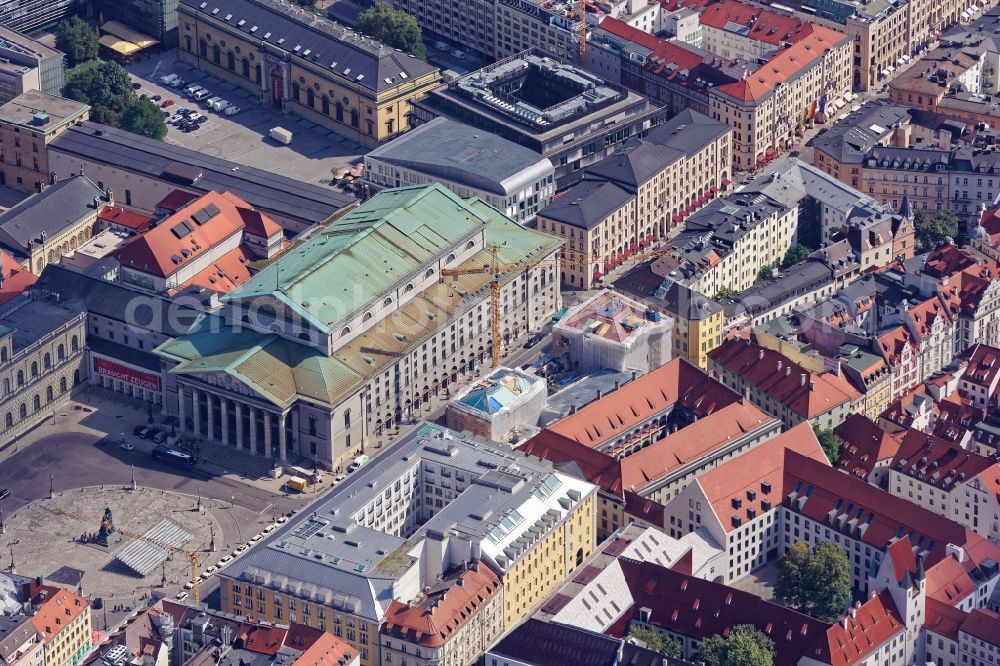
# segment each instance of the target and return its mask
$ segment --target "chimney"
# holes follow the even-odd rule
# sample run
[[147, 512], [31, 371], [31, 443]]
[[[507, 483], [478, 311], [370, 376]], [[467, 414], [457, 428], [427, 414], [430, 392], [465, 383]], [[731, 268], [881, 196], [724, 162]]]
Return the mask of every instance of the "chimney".
[[762, 349], [760, 349], [758, 353], [759, 360], [763, 360], [763, 359], [765, 355], [765, 351]]
[[615, 388], [616, 392], [619, 388], [620, 390], [620, 384], [621, 384], [620, 380], [615, 380]]
[[812, 392], [814, 392], [816, 387], [815, 386], [815, 382], [811, 380], [809, 382], [809, 390]]
[[603, 393], [601, 389], [599, 387], [596, 391], [597, 396], [596, 399], [599, 400], [603, 397]]
[[569, 410], [569, 414], [574, 414], [577, 412], [577, 408], [576, 404], [571, 404]]
[[805, 386], [806, 382], [806, 375], [804, 374], [803, 373], [800, 377], [800, 386]]
[[113, 191], [109, 188], [106, 192], [106, 197], [109, 206], [113, 206], [114, 204], [114, 198]]
[[783, 362], [780, 360], [778, 360], [777, 363], [777, 371], [780, 372], [783, 366]]

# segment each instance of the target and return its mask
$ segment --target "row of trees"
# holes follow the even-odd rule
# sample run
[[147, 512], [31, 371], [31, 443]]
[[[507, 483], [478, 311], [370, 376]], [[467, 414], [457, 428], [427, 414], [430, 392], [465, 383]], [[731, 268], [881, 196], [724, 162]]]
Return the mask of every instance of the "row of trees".
[[162, 140], [167, 131], [162, 111], [155, 103], [148, 99], [138, 97], [126, 70], [116, 62], [95, 60], [69, 71], [62, 96], [91, 105], [91, 120], [123, 129], [133, 133]]
[[[702, 662], [708, 666], [773, 666], [774, 645], [770, 638], [751, 625], [737, 625], [725, 637], [718, 635], [707, 638], [700, 643], [693, 658], [694, 662]], [[669, 657], [682, 658], [682, 646], [675, 640], [660, 632], [633, 624], [629, 630], [629, 635], [642, 641], [647, 648]]]

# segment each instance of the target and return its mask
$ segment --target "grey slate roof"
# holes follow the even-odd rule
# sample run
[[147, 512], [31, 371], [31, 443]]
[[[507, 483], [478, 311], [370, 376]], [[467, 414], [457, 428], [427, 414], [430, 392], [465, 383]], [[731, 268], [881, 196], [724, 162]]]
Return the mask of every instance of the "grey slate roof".
[[284, 51], [294, 59], [302, 59], [317, 67], [353, 81], [358, 86], [376, 93], [399, 85], [405, 80], [419, 77], [436, 70], [433, 66], [398, 50], [360, 35], [330, 20], [300, 9], [293, 9], [291, 5], [265, 0], [180, 0], [180, 4], [188, 11], [228, 24], [231, 30], [243, 33], [243, 38], [249, 41], [266, 43], [269, 51]]
[[559, 200], [555, 201], [537, 214], [542, 217], [585, 229], [591, 229], [599, 223], [609, 214], [627, 203], [634, 195], [617, 184], [601, 180], [585, 179], [568, 190]]
[[668, 146], [659, 145], [642, 139], [632, 139], [613, 154], [587, 168], [585, 177], [600, 178], [619, 183], [634, 190], [673, 163], [685, 156], [685, 152]]
[[531, 182], [552, 171], [552, 163], [537, 152], [496, 135], [444, 117], [438, 117], [371, 151], [366, 157], [416, 170], [429, 175], [464, 184], [474, 188], [505, 196], [515, 193]]
[[835, 272], [819, 258], [803, 261], [782, 271], [778, 277], [768, 280], [760, 280], [748, 289], [722, 302], [724, 315], [727, 320], [745, 314], [753, 317], [760, 313], [777, 307], [809, 291], [833, 282]]
[[87, 311], [140, 329], [153, 331], [169, 337], [175, 337], [186, 333], [200, 313], [189, 305], [167, 299], [157, 295], [139, 291], [114, 283], [86, 275], [56, 264], [50, 264], [44, 268], [34, 288], [60, 294], [61, 300], [76, 299], [81, 300]]
[[666, 122], [654, 128], [646, 135], [645, 140], [649, 142], [671, 147], [689, 154], [696, 153], [731, 130], [725, 123], [714, 120], [707, 116], [696, 111], [688, 109], [678, 114]]
[[13, 330], [13, 349], [15, 353], [20, 350], [36, 342], [50, 332], [71, 321], [82, 312], [82, 305], [79, 301], [65, 302], [58, 304], [49, 300], [31, 300], [24, 305], [0, 318], [0, 327], [6, 329]]
[[159, 179], [167, 166], [174, 164], [196, 166], [203, 174], [199, 181], [184, 188], [200, 191], [232, 192], [258, 209], [315, 223], [323, 222], [339, 210], [356, 202], [357, 198], [330, 189], [308, 184], [268, 171], [241, 165], [171, 144], [140, 136], [93, 122], [87, 122], [71, 127], [49, 143], [57, 151], [80, 156], [90, 161], [97, 161]]
[[899, 123], [906, 124], [910, 123], [910, 115], [905, 107], [884, 103], [867, 104], [846, 118], [836, 123], [824, 134], [813, 140], [814, 149], [820, 150], [842, 163], [860, 164], [866, 152], [887, 134], [892, 132], [895, 124]]
[[39, 240], [42, 233], [52, 237], [73, 225], [89, 214], [96, 217], [97, 211], [94, 206], [94, 198], [103, 198], [103, 193], [95, 184], [85, 177], [74, 177], [57, 183], [26, 199], [0, 216], [0, 242], [8, 244], [10, 248], [22, 254], [27, 253], [30, 241]]
[[619, 649], [622, 644], [620, 639], [557, 623], [551, 623], [531, 618], [511, 631], [489, 650], [490, 654], [537, 666], [565, 666], [570, 663], [576, 666], [614, 666], [619, 663]]

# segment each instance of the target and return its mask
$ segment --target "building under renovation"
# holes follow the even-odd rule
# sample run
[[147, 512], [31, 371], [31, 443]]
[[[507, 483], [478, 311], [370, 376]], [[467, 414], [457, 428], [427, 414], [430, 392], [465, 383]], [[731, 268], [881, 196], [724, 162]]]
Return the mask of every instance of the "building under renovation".
[[668, 362], [671, 358], [672, 322], [670, 318], [635, 301], [605, 290], [567, 312], [553, 330], [554, 353], [567, 360], [569, 369], [582, 373], [608, 369], [618, 371], [635, 371], [644, 374]]
[[545, 406], [547, 391], [545, 380], [529, 373], [502, 367], [497, 369], [459, 394], [449, 403], [446, 414], [448, 427], [453, 430], [470, 432], [493, 441], [512, 443], [522, 438], [527, 430], [533, 430]]

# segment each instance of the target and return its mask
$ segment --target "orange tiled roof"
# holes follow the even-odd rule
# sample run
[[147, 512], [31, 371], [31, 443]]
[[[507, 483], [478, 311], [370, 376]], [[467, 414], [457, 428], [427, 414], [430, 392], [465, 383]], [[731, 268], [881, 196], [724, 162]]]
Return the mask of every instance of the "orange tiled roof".
[[763, 65], [745, 79], [720, 86], [716, 89], [742, 101], [753, 101], [761, 99], [778, 85], [792, 78], [803, 69], [822, 57], [827, 50], [834, 47], [839, 41], [846, 38], [844, 34], [822, 26], [812, 26], [812, 31], [790, 46], [781, 50]]
[[[160, 224], [122, 246], [115, 254], [123, 266], [161, 277], [171, 275], [227, 238], [241, 231], [244, 227], [244, 221], [239, 209], [251, 210], [251, 206], [234, 194], [212, 191], [199, 197], [164, 220]], [[199, 211], [213, 205], [218, 209], [219, 213], [199, 225], [195, 217], [200, 215]]]
[[153, 218], [143, 214], [124, 208], [112, 206], [106, 206], [98, 213], [98, 219], [103, 222], [110, 224], [114, 224], [128, 228], [138, 232], [144, 231], [151, 225]]
[[[330, 632], [321, 632], [313, 641], [295, 660], [291, 662], [291, 666], [339, 666], [350, 663], [358, 653], [356, 649]], [[301, 625], [293, 625], [292, 630], [296, 627]]]
[[792, 450], [822, 463], [830, 464], [812, 429], [807, 423], [801, 423], [782, 434], [699, 476], [696, 480], [715, 514], [725, 530], [729, 531], [737, 527], [734, 518], [738, 518], [741, 523], [750, 519], [750, 510], [761, 516], [767, 509], [766, 501], [773, 507], [780, 505], [782, 500], [782, 480], [786, 450]]
[[44, 588], [49, 592], [49, 596], [32, 618], [32, 622], [36, 630], [42, 637], [45, 644], [49, 643], [65, 628], [89, 608], [90, 602], [65, 588], [48, 587]]
[[842, 620], [832, 625], [826, 632], [830, 658], [829, 663], [833, 666], [850, 666], [862, 662], [885, 643], [907, 629], [887, 590], [877, 594], [859, 607], [851, 608]]
[[892, 468], [903, 474], [943, 490], [950, 491], [957, 485], [985, 475], [983, 479], [994, 494], [1000, 493], [1000, 487], [988, 482], [1000, 477], [1000, 464], [989, 458], [961, 448], [961, 447], [915, 429], [911, 429], [905, 435], [891, 464]]
[[981, 343], [976, 345], [969, 358], [969, 362], [962, 377], [963, 381], [981, 386], [988, 391], [997, 391], [1000, 387], [1000, 349]]
[[710, 359], [734, 373], [804, 418], [810, 418], [826, 412], [838, 405], [859, 399], [861, 395], [844, 376], [826, 372], [820, 374], [810, 372], [778, 352], [763, 347], [750, 340], [729, 339], [709, 354]]
[[6, 251], [0, 249], [0, 271], [3, 279], [0, 285], [0, 304], [5, 303], [9, 300], [23, 293], [36, 283], [38, 278], [26, 269], [11, 255]]
[[701, 418], [739, 400], [739, 396], [685, 360], [678, 358], [612, 392], [548, 426], [547, 429], [592, 447], [597, 447], [664, 411], [678, 402]]
[[836, 434], [842, 443], [837, 463], [838, 467], [860, 478], [868, 478], [878, 462], [891, 460], [899, 447], [899, 440], [881, 428], [868, 417], [858, 413], [853, 413], [837, 428]]
[[251, 276], [248, 265], [253, 259], [244, 247], [240, 246], [231, 250], [197, 274], [178, 287], [177, 292], [188, 286], [197, 286], [221, 293], [229, 293], [249, 280]]
[[700, 24], [726, 31], [732, 24], [750, 28], [742, 37], [778, 46], [783, 42], [795, 43], [812, 32], [813, 25], [794, 18], [731, 0], [725, 0], [707, 6], [700, 16]]
[[967, 615], [965, 611], [933, 598], [927, 598], [925, 606], [925, 628], [937, 634], [957, 641], [960, 626]]
[[557, 463], [572, 462], [577, 466], [586, 480], [599, 486], [614, 496], [622, 497], [622, 482], [621, 463], [613, 457], [546, 428], [529, 439], [517, 449], [523, 453], [536, 456]]
[[393, 600], [388, 607], [381, 632], [407, 641], [429, 647], [439, 647], [447, 643], [457, 631], [475, 617], [476, 611], [500, 593], [500, 581], [496, 574], [483, 562], [477, 560], [475, 568], [466, 570], [444, 590], [430, 593], [415, 604], [409, 605]]

